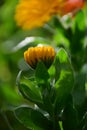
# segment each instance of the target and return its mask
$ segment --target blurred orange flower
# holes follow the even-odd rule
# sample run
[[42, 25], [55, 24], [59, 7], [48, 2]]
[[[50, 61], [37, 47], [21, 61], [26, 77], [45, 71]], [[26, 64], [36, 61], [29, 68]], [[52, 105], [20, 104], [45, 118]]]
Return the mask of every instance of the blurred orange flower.
[[81, 0], [20, 0], [19, 4], [18, 4], [16, 9], [15, 18], [17, 22], [17, 25], [23, 28], [24, 29], [32, 29], [36, 27], [39, 27], [44, 25], [44, 23], [48, 22], [53, 15], [63, 15], [75, 10], [76, 9], [82, 8], [84, 2]]

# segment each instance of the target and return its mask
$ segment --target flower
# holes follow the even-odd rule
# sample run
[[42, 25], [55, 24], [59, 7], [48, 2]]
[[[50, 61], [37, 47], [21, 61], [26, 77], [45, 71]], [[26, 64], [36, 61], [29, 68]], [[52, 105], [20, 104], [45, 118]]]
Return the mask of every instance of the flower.
[[48, 68], [49, 68], [53, 61], [55, 56], [55, 52], [54, 48], [53, 48], [50, 46], [38, 46], [36, 47], [32, 47], [28, 48], [28, 50], [24, 52], [24, 58], [27, 63], [33, 68], [35, 69], [37, 65], [38, 61], [42, 61], [46, 66]]
[[66, 14], [72, 12], [78, 11], [80, 9], [84, 6], [84, 0], [68, 0], [65, 4], [63, 10], [64, 14]]
[[43, 26], [44, 24], [45, 23], [49, 21], [53, 15], [64, 15], [72, 11], [73, 11], [78, 8], [81, 8], [84, 2], [82, 1], [84, 0], [20, 0], [19, 4], [17, 6], [15, 16], [15, 20], [17, 21], [17, 25], [23, 28], [24, 29], [32, 29], [34, 28]]
[[16, 20], [18, 25], [20, 26], [24, 29], [31, 29], [37, 27], [43, 26], [44, 23], [50, 20], [51, 16], [59, 12], [60, 14], [60, 7], [61, 9], [63, 5], [63, 1], [65, 0], [21, 0], [19, 4], [17, 5], [15, 17]]

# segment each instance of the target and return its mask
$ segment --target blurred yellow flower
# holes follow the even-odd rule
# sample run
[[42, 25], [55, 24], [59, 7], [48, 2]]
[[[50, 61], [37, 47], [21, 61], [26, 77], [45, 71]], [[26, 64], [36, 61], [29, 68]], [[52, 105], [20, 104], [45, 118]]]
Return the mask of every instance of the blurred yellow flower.
[[20, 0], [19, 4], [17, 6], [16, 11], [15, 18], [17, 22], [18, 26], [20, 26], [24, 29], [31, 29], [33, 28], [42, 26], [45, 22], [49, 21], [49, 19], [50, 19], [52, 15], [59, 13], [61, 13], [61, 9], [63, 5], [63, 1], [66, 1], [64, 0]]
[[24, 29], [31, 29], [45, 25], [43, 24], [47, 22], [48, 22], [52, 16], [57, 14], [58, 15], [64, 15], [68, 13], [77, 9], [78, 9], [82, 8], [84, 1], [85, 0], [20, 0], [19, 4], [18, 4], [16, 9], [15, 18], [17, 22], [17, 25], [23, 28]]
[[24, 52], [24, 58], [27, 63], [33, 68], [35, 69], [37, 65], [38, 61], [42, 61], [46, 66], [48, 68], [49, 68], [53, 61], [55, 56], [55, 52], [54, 48], [53, 48], [50, 46], [38, 46], [36, 47], [32, 47], [28, 48], [28, 50]]

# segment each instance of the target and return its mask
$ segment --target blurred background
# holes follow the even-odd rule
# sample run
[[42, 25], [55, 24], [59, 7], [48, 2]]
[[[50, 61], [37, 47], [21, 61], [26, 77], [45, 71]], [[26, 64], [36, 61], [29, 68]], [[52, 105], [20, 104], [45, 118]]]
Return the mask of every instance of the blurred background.
[[[13, 108], [22, 104], [26, 104], [26, 102], [19, 93], [16, 84], [16, 78], [18, 73], [21, 68], [25, 68], [25, 66], [23, 62], [23, 53], [26, 48], [30, 46], [34, 46], [41, 43], [44, 44], [50, 44], [54, 46], [56, 48], [62, 47], [66, 49], [71, 55], [72, 62], [75, 71], [82, 71], [82, 72], [87, 74], [87, 7], [85, 6], [83, 10], [84, 11], [79, 11], [76, 16], [75, 15], [73, 19], [71, 19], [70, 15], [66, 16], [61, 19], [60, 18], [58, 19], [55, 15], [49, 22], [49, 23], [44, 25], [43, 27], [27, 31], [22, 30], [21, 28], [17, 27], [16, 23], [14, 19], [16, 3], [17, 5], [18, 1], [19, 0], [0, 0], [0, 129], [3, 130], [17, 130], [21, 129], [26, 130], [26, 128], [19, 123], [17, 121], [14, 116], [14, 114], [9, 110], [15, 109]], [[32, 37], [35, 39], [31, 40], [25, 41], [23, 40], [28, 37]], [[20, 41], [24, 41], [24, 42], [22, 45]], [[85, 86], [87, 87], [87, 82]]]

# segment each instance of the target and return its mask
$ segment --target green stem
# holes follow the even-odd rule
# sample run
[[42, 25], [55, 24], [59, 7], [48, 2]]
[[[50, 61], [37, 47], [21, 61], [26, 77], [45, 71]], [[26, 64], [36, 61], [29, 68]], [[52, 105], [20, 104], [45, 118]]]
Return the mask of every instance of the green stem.
[[61, 130], [60, 126], [58, 122], [57, 115], [54, 114], [53, 119], [53, 130]]

